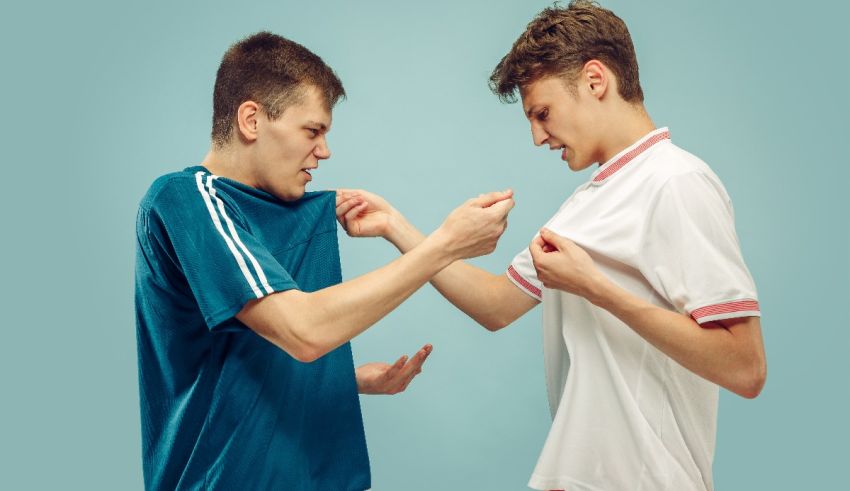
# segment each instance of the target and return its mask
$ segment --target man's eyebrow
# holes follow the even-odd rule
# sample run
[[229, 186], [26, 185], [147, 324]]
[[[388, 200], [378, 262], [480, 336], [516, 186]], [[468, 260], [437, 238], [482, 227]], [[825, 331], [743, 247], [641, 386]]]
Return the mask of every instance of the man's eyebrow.
[[328, 126], [323, 123], [311, 120], [306, 123], [310, 126], [317, 126], [319, 127], [321, 131], [326, 131]]

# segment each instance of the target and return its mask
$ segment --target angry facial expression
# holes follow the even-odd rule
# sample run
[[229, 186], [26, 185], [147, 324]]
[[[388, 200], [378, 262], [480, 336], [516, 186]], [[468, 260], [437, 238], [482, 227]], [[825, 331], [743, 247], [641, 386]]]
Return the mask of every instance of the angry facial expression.
[[256, 147], [254, 151], [254, 177], [257, 187], [285, 201], [293, 201], [302, 197], [306, 190], [306, 186], [312, 179], [312, 174], [318, 167], [319, 161], [331, 157], [326, 137], [331, 125], [332, 115], [318, 89], [309, 86], [300, 102], [286, 108], [278, 119], [270, 120], [262, 110], [258, 118]]

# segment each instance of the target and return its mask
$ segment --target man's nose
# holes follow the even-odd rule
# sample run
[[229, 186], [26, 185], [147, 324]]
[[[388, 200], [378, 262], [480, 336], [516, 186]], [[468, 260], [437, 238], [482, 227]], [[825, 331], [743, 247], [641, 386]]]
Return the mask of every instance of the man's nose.
[[546, 143], [549, 137], [548, 133], [540, 127], [536, 125], [532, 125], [531, 130], [532, 134], [533, 142], [535, 146], [540, 146]]
[[314, 155], [319, 159], [328, 159], [331, 155], [328, 144], [326, 139], [323, 138], [321, 142], [317, 145], [314, 151]]

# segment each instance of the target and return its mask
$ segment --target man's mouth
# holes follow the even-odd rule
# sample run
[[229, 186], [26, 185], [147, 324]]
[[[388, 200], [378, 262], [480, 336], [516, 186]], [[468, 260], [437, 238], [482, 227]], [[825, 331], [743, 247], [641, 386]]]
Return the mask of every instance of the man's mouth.
[[565, 146], [562, 147], [561, 159], [565, 161], [567, 160], [567, 147]]

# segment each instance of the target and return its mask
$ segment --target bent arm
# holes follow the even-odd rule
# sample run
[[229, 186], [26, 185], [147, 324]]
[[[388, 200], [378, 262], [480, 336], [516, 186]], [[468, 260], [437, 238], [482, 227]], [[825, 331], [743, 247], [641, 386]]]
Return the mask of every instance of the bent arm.
[[436, 231], [407, 253], [383, 267], [350, 281], [311, 293], [306, 293], [295, 290], [273, 294], [248, 304], [235, 316], [242, 322], [301, 361], [312, 361], [353, 338], [390, 312], [438, 272], [456, 260], [491, 253], [504, 230], [508, 213], [513, 206], [512, 199], [504, 199], [494, 204], [490, 198], [480, 197], [468, 201], [453, 211]]
[[717, 321], [701, 326], [690, 317], [649, 303], [616, 284], [599, 271], [588, 254], [573, 242], [544, 228], [529, 247], [539, 278], [547, 288], [554, 288], [583, 297], [595, 305], [610, 312], [650, 343], [684, 367], [702, 377], [746, 398], [755, 398], [760, 392], [766, 379], [766, 364], [759, 317], [746, 317]]
[[309, 362], [319, 358], [358, 335], [394, 309], [439, 271], [453, 260], [439, 240], [428, 238], [422, 245], [381, 268], [349, 281], [311, 293], [292, 290], [276, 293], [249, 303], [236, 315], [238, 320], [300, 361]]
[[596, 305], [609, 311], [649, 342], [684, 367], [702, 377], [746, 398], [754, 398], [762, 391], [766, 377], [766, 363], [759, 317], [745, 317], [714, 321], [701, 326], [690, 317], [658, 307], [636, 297], [624, 289], [610, 282], [605, 282], [588, 299]]
[[[485, 328], [491, 331], [496, 331], [505, 327], [540, 303], [521, 291], [504, 274], [496, 275], [461, 261], [455, 261], [431, 279], [431, 284], [451, 303]], [[387, 239], [404, 254], [425, 240], [425, 236], [398, 213], [392, 216]]]

